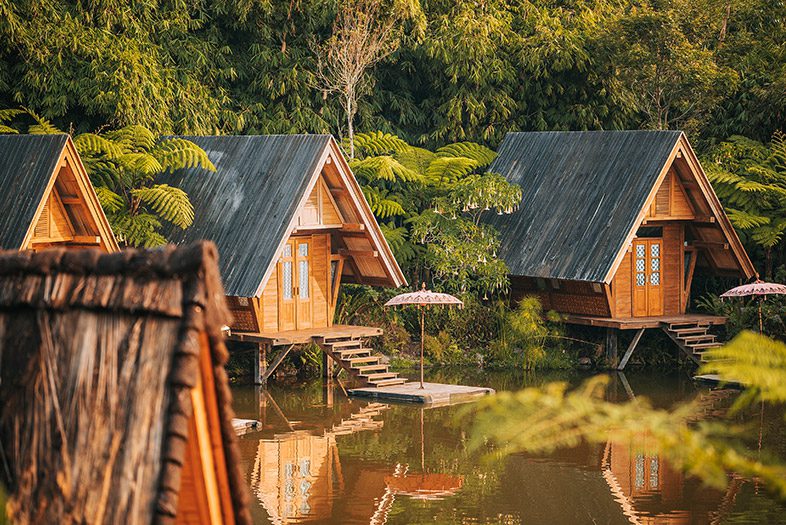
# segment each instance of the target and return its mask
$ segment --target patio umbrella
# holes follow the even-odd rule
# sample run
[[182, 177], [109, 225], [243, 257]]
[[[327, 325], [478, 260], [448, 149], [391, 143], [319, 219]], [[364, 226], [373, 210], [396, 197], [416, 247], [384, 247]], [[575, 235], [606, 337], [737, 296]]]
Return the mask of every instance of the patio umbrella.
[[417, 305], [420, 312], [421, 336], [420, 373], [420, 389], [424, 388], [423, 378], [424, 358], [424, 324], [425, 308], [431, 305], [457, 305], [462, 306], [463, 302], [457, 298], [449, 294], [434, 292], [426, 289], [425, 283], [423, 283], [421, 290], [397, 295], [385, 303], [385, 307], [411, 305]]
[[757, 279], [754, 283], [739, 286], [731, 289], [723, 293], [720, 297], [724, 298], [733, 297], [758, 296], [759, 300], [758, 307], [759, 322], [760, 334], [763, 330], [762, 311], [761, 301], [764, 296], [775, 294], [786, 295], [786, 286], [781, 284], [765, 282]]

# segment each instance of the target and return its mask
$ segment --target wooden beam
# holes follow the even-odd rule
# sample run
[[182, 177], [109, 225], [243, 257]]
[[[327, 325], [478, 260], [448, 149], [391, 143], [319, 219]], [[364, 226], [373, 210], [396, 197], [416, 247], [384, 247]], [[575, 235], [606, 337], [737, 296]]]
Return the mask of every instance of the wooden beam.
[[607, 328], [606, 331], [605, 354], [607, 363], [610, 368], [617, 368], [618, 352], [618, 333], [616, 329], [612, 328]]
[[276, 369], [286, 357], [294, 347], [295, 345], [293, 344], [288, 346], [283, 350], [279, 354], [275, 359], [270, 367], [266, 370], [262, 376], [262, 383], [266, 384], [270, 376], [274, 373]]
[[82, 205], [84, 201], [77, 196], [61, 196], [61, 201], [63, 204], [72, 205]]
[[713, 216], [697, 216], [693, 218], [693, 222], [709, 224], [713, 224], [716, 223], [716, 218]]
[[338, 196], [343, 195], [347, 192], [346, 191], [343, 187], [338, 187], [334, 188], [329, 188], [330, 193], [333, 195]]
[[339, 254], [344, 256], [351, 257], [379, 257], [379, 252], [375, 250], [352, 250], [341, 248], [339, 250]]
[[638, 344], [646, 328], [640, 328], [636, 333], [633, 339], [629, 345], [622, 359], [617, 367], [617, 370], [624, 370], [627, 363]]
[[725, 242], [695, 240], [691, 244], [691, 246], [698, 248], [719, 249], [728, 250], [730, 247], [729, 243]]
[[70, 241], [71, 243], [76, 244], [96, 245], [100, 245], [102, 239], [98, 236], [75, 235]]
[[365, 232], [366, 228], [365, 224], [361, 223], [344, 223], [341, 228], [342, 232]]

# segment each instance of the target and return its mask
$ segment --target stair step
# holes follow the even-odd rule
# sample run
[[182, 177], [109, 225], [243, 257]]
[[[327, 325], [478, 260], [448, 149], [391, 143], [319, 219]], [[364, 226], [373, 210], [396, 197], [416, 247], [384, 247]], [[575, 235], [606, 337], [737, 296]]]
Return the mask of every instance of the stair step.
[[378, 381], [370, 381], [369, 384], [379, 387], [386, 386], [391, 386], [406, 383], [407, 379], [399, 377], [395, 378]]
[[700, 335], [678, 336], [679, 339], [689, 344], [691, 341], [700, 341], [709, 339], [713, 341], [717, 338], [714, 334], [702, 334]]
[[359, 357], [355, 357], [347, 359], [342, 360], [349, 362], [353, 369], [355, 364], [360, 363], [371, 363], [378, 364], [381, 358], [379, 356], [375, 356], [369, 355], [370, 356]]
[[387, 370], [388, 366], [380, 363], [380, 364], [352, 367], [356, 370], [363, 373], [375, 370]]
[[351, 356], [359, 356], [362, 354], [366, 354], [370, 353], [370, 349], [364, 348], [358, 348], [356, 349], [342, 350], [335, 352], [339, 357], [343, 359], [347, 358]]
[[345, 348], [361, 346], [363, 342], [360, 340], [351, 340], [347, 341], [340, 341], [332, 343], [327, 343], [335, 349], [340, 348]]
[[707, 333], [708, 327], [691, 327], [689, 328], [679, 328], [672, 331], [678, 336], [697, 334], [703, 334]]
[[381, 373], [365, 374], [362, 376], [369, 381], [375, 382], [381, 380], [390, 379], [398, 377], [398, 374], [394, 372], [385, 372]]
[[688, 347], [695, 351], [699, 349], [706, 349], [718, 347], [722, 346], [722, 343], [715, 341], [716, 342], [701, 343], [691, 344], [687, 344]]
[[710, 324], [706, 322], [678, 322], [674, 323], [669, 323], [669, 331], [676, 331], [681, 329], [700, 328], [709, 328]]

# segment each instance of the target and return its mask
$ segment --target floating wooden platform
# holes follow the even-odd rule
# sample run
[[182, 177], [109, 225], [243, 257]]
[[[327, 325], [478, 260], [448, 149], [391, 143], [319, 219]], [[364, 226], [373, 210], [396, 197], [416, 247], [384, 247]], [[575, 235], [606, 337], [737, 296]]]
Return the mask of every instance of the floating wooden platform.
[[259, 332], [261, 333], [231, 331], [227, 339], [238, 341], [260, 343], [275, 346], [306, 344], [318, 339], [342, 339], [349, 338], [354, 339], [378, 336], [383, 333], [382, 328], [351, 325], [336, 325], [329, 327], [273, 332]]
[[413, 381], [404, 384], [384, 387], [370, 387], [358, 388], [349, 390], [349, 394], [353, 396], [368, 397], [383, 400], [425, 404], [435, 406], [440, 406], [461, 403], [471, 401], [483, 396], [495, 393], [493, 388], [433, 383], [424, 383], [424, 388], [421, 390], [419, 381]]
[[716, 374], [704, 374], [700, 375], [695, 375], [692, 380], [713, 385], [722, 385], [731, 388], [744, 389], [745, 385], [738, 381], [725, 381], [721, 380], [720, 376]]
[[564, 318], [566, 323], [611, 328], [623, 330], [635, 330], [651, 328], [659, 328], [665, 325], [692, 324], [709, 326], [714, 325], [723, 325], [727, 321], [726, 317], [701, 314], [687, 314], [667, 316], [624, 318], [608, 318], [570, 314], [566, 314]]

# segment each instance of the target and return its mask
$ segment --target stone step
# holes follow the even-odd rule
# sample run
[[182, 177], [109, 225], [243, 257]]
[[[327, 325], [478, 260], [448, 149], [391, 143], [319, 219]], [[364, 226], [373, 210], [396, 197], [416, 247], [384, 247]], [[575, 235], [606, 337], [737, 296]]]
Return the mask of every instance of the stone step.
[[361, 376], [369, 381], [375, 381], [390, 379], [398, 377], [398, 374], [394, 372], [385, 372], [381, 373], [364, 374]]
[[399, 377], [396, 378], [377, 381], [369, 381], [369, 384], [378, 387], [387, 386], [391, 386], [406, 383], [407, 379]]

